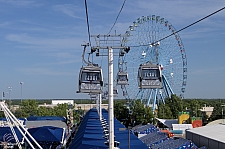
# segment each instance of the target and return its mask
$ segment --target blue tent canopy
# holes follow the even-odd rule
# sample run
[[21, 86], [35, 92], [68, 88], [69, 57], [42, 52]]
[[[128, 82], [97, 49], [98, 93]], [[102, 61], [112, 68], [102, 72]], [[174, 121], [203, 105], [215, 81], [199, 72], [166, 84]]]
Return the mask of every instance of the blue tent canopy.
[[36, 121], [45, 120], [43, 121], [50, 120], [60, 120], [64, 122], [66, 122], [66, 118], [62, 117], [52, 116], [30, 116], [32, 117], [28, 117], [27, 120], [30, 121]]
[[44, 127], [40, 127], [32, 128], [28, 129], [28, 131], [33, 137], [36, 141], [41, 142], [59, 142], [59, 143], [63, 141], [62, 139], [65, 138], [65, 130], [62, 128], [55, 127], [51, 126], [42, 126]]
[[[72, 149], [76, 148], [77, 149], [88, 149], [93, 148], [104, 149], [108, 149], [108, 147], [103, 143], [107, 141], [107, 140], [103, 138], [104, 135], [102, 126], [96, 109], [90, 109], [86, 114], [83, 119], [83, 120], [80, 125], [79, 129], [76, 134], [69, 148]], [[115, 141], [121, 142], [120, 143], [119, 148], [128, 148], [128, 130], [120, 131], [119, 128], [126, 128], [116, 119], [114, 119], [114, 124], [115, 130], [114, 128]], [[148, 147], [143, 143], [134, 135], [130, 132], [130, 148], [133, 149], [148, 149]], [[102, 113], [103, 117], [108, 121], [108, 113], [109, 112], [104, 109], [103, 108]]]

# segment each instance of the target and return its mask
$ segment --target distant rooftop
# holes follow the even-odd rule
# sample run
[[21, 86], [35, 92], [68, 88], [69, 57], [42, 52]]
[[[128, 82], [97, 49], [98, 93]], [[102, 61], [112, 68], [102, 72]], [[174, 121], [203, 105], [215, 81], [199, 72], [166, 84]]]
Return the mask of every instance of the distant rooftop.
[[185, 131], [191, 132], [195, 134], [196, 134], [207, 137], [208, 138], [219, 141], [220, 142], [225, 143], [225, 135], [224, 137], [225, 131], [225, 125], [219, 124], [215, 125], [212, 125], [200, 127], [187, 130]]

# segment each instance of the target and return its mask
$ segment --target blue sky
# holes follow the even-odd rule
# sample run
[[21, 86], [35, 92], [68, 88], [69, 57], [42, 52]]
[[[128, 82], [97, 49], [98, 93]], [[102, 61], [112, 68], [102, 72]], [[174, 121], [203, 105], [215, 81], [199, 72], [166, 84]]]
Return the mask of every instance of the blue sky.
[[[63, 99], [84, 98], [89, 97], [84, 94], [77, 94], [78, 80], [78, 76], [79, 70], [83, 63], [81, 57], [83, 49], [81, 45], [84, 41], [88, 42], [88, 38], [85, 11], [84, 1], [78, 0], [69, 0], [65, 1], [57, 0], [0, 0], [0, 56], [1, 77], [0, 80], [0, 91], [9, 92], [8, 87], [12, 87], [11, 96], [12, 99], [21, 99], [21, 86], [19, 82], [25, 82], [22, 86], [22, 98], [31, 99]], [[224, 78], [225, 70], [225, 47], [225, 9], [215, 15], [179, 33], [184, 45], [186, 51], [188, 64], [188, 80], [186, 89], [185, 98], [225, 98], [225, 76]], [[167, 20], [178, 30], [219, 9], [225, 6], [225, 0], [192, 0], [188, 1], [184, 0], [127, 0], [120, 16], [114, 28], [119, 33], [124, 34], [127, 29], [137, 18], [151, 14], [159, 15]], [[89, 15], [90, 30], [92, 35], [101, 34], [107, 34], [112, 26], [123, 2], [122, 0], [116, 0], [112, 1], [104, 0], [87, 0]], [[107, 63], [107, 56], [102, 60]]]

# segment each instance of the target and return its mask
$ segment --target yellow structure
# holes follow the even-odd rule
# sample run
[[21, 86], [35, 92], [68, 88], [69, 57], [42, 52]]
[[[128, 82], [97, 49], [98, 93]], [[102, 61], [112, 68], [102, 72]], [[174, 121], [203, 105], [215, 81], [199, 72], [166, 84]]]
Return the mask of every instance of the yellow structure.
[[190, 122], [190, 117], [189, 112], [179, 112], [178, 117], [178, 123], [181, 124], [189, 124], [190, 123], [189, 120]]

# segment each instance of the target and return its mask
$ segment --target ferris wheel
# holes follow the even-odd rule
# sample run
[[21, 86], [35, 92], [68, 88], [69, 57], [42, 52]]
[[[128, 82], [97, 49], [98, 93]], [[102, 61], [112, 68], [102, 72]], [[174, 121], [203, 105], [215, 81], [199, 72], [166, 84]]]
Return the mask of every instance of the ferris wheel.
[[124, 39], [125, 45], [130, 47], [130, 51], [123, 56], [119, 57], [119, 68], [121, 72], [126, 72], [129, 78], [128, 84], [121, 85], [124, 97], [132, 100], [139, 99], [145, 104], [149, 106], [151, 103], [153, 111], [155, 110], [157, 104], [161, 102], [165, 103], [165, 98], [170, 97], [173, 93], [182, 98], [183, 98], [185, 90], [187, 78], [187, 61], [184, 47], [180, 37], [171, 23], [164, 19], [159, 16], [151, 15], [147, 16], [143, 16], [137, 19], [129, 28], [126, 32], [126, 38]]

